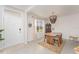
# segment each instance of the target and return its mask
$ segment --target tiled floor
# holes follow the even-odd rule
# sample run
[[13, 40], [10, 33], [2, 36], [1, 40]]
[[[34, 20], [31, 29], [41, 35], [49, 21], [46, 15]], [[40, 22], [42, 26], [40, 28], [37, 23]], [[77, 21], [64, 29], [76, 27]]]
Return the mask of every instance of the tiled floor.
[[63, 48], [62, 52], [60, 53], [63, 54], [74, 54], [74, 48], [76, 44], [76, 42], [71, 40], [67, 40], [64, 47]]
[[[5, 49], [0, 52], [1, 53], [5, 53], [3, 54], [7, 53], [8, 55], [8, 53], [13, 54], [55, 54], [55, 53], [51, 51], [46, 48], [43, 47], [38, 44], [39, 41], [40, 43], [40, 40], [36, 40], [36, 41], [29, 42], [28, 44], [23, 44], [15, 46], [8, 48]], [[67, 40], [61, 52], [61, 54], [74, 54], [74, 50], [73, 49], [75, 46], [76, 45], [74, 41], [68, 40]]]

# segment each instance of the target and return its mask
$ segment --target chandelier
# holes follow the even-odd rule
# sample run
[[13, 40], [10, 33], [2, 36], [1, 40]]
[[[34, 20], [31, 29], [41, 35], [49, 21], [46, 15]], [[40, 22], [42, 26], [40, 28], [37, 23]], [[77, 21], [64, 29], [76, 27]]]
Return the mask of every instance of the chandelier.
[[57, 19], [57, 15], [54, 14], [49, 17], [51, 23], [54, 24], [55, 23]]

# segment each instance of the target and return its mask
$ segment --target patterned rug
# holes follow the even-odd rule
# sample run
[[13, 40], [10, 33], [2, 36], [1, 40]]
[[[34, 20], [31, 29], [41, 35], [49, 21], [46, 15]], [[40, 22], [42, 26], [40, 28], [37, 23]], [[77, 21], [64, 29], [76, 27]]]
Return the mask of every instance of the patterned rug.
[[61, 51], [65, 43], [64, 40], [63, 42], [60, 47], [59, 47], [55, 45], [54, 46], [49, 44], [45, 42], [40, 42], [39, 44], [44, 47], [47, 48], [52, 51], [58, 54], [62, 52]]

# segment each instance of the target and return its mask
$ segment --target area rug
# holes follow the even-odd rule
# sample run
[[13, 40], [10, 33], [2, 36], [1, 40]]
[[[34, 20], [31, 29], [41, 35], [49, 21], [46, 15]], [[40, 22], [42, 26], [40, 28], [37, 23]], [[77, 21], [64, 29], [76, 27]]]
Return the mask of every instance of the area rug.
[[47, 48], [52, 51], [58, 54], [61, 53], [63, 47], [65, 43], [64, 40], [60, 47], [51, 45], [47, 43], [42, 41], [42, 42], [39, 43], [40, 45], [46, 48]]

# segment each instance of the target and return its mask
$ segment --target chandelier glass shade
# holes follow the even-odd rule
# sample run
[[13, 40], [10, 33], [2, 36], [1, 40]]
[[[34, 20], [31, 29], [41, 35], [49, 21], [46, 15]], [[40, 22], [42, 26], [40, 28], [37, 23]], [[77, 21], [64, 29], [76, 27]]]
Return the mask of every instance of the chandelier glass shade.
[[55, 15], [53, 15], [49, 17], [51, 23], [54, 24], [56, 22], [57, 18], [57, 16]]

